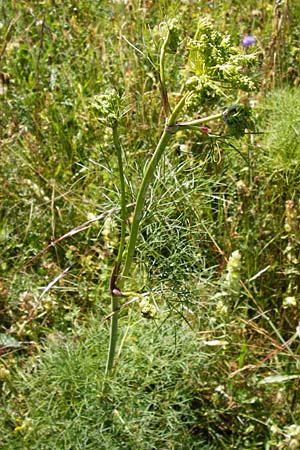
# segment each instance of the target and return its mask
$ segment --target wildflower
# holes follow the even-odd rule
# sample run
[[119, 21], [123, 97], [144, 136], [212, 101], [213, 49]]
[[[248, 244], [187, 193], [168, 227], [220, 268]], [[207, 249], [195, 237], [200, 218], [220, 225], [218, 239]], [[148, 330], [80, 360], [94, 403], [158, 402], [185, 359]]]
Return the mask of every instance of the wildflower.
[[297, 301], [295, 296], [288, 296], [284, 298], [283, 303], [283, 308], [285, 308], [285, 309], [291, 306], [295, 306], [297, 305]]
[[245, 47], [248, 47], [252, 45], [256, 42], [256, 38], [254, 36], [248, 35], [244, 37], [242, 41], [242, 45]]
[[140, 306], [141, 313], [144, 318], [151, 319], [155, 317], [157, 313], [157, 311], [155, 307], [152, 303], [149, 302], [149, 300], [144, 298], [145, 299], [142, 299], [139, 306]]
[[236, 182], [236, 186], [238, 193], [242, 194], [244, 193], [248, 193], [248, 188], [246, 184], [245, 184], [243, 180], [239, 180]]
[[216, 310], [220, 316], [226, 316], [228, 312], [228, 307], [224, 304], [223, 300], [220, 299], [217, 303], [216, 306]]
[[225, 280], [224, 284], [227, 289], [227, 290], [231, 291], [231, 296], [233, 293], [238, 294], [240, 288], [240, 279], [241, 259], [241, 255], [239, 251], [240, 250], [237, 250], [233, 252], [229, 258], [227, 263]]
[[230, 280], [230, 275], [238, 275], [240, 270], [241, 264], [241, 256], [239, 250], [237, 250], [233, 252], [229, 258], [227, 265], [227, 270], [228, 280]]

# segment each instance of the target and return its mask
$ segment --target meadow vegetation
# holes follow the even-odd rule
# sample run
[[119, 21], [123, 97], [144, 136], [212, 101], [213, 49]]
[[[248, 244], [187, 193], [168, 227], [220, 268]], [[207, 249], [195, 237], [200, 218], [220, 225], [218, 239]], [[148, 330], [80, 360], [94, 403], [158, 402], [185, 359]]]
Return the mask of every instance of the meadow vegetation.
[[[300, 5], [288, 0], [160, 1], [26, 1], [6, 0], [0, 3], [0, 88], [1, 142], [0, 165], [1, 200], [0, 219], [0, 449], [137, 449], [141, 450], [168, 449], [300, 449], [299, 365], [300, 335], [299, 315], [300, 201], [300, 72]], [[218, 36], [231, 36], [221, 44], [224, 60], [217, 75], [206, 63], [206, 81], [199, 82], [197, 42], [202, 39], [201, 57], [214, 62], [213, 43], [221, 46]], [[172, 134], [157, 163], [142, 198], [141, 210], [136, 213], [138, 194], [164, 129]], [[193, 89], [194, 96], [188, 96], [178, 123], [169, 120], [187, 89]], [[243, 66], [240, 72], [224, 64], [231, 50]], [[118, 327], [118, 335], [110, 327], [111, 323]], [[173, 40], [165, 39], [170, 29]], [[136, 230], [136, 243], [130, 232]], [[214, 116], [201, 124], [202, 118]]]

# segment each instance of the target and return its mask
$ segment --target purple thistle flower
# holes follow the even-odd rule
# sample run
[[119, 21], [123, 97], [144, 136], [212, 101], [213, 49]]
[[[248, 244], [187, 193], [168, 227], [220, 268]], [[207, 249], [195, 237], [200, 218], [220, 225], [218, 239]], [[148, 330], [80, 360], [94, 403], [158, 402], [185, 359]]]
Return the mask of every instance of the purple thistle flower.
[[254, 36], [248, 35], [244, 37], [242, 41], [242, 45], [245, 47], [248, 47], [252, 45], [256, 42], [256, 38]]

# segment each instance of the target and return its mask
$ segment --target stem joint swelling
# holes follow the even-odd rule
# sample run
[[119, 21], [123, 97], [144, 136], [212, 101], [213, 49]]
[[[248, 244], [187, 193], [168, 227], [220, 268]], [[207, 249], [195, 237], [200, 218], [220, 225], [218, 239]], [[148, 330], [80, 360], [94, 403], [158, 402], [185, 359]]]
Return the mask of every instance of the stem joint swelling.
[[117, 265], [115, 265], [112, 270], [109, 282], [109, 290], [112, 297], [124, 297], [124, 295], [121, 290], [121, 289], [117, 287], [117, 283], [119, 270], [119, 266]]
[[165, 128], [165, 132], [172, 135], [176, 133], [177, 132], [179, 128], [177, 124], [178, 123], [176, 123], [172, 125], [168, 125], [168, 123], [166, 123]]

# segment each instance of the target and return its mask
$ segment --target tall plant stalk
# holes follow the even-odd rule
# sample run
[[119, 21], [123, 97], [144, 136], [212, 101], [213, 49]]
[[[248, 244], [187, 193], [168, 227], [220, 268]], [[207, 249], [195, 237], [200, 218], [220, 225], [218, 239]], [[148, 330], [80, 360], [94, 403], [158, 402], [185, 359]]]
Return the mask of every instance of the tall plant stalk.
[[118, 252], [116, 261], [111, 273], [110, 282], [111, 306], [112, 315], [110, 327], [110, 336], [108, 353], [106, 367], [106, 375], [112, 370], [113, 366], [116, 349], [118, 330], [118, 322], [119, 300], [121, 293], [117, 290], [116, 285], [124, 251], [126, 232], [126, 221], [127, 217], [126, 198], [126, 193], [124, 171], [123, 167], [122, 148], [120, 142], [117, 122], [114, 123], [113, 130], [113, 139], [115, 150], [116, 148], [118, 163], [118, 170], [120, 182], [121, 204], [121, 228]]
[[[117, 125], [113, 127], [113, 137], [118, 159], [118, 166], [120, 179], [121, 201], [121, 233], [117, 258], [116, 262], [113, 268], [110, 280], [111, 306], [111, 311], [113, 314], [111, 319], [109, 348], [106, 369], [106, 375], [112, 370], [113, 366], [117, 340], [118, 328], [119, 297], [124, 295], [117, 285], [125, 245], [126, 223], [127, 214], [126, 205], [126, 199], [125, 182], [122, 157], [122, 149], [120, 144]], [[185, 103], [186, 96], [184, 96], [175, 109], [167, 123], [151, 160], [146, 168], [137, 197], [127, 249], [126, 258], [122, 274], [123, 282], [129, 274], [133, 260], [138, 233], [140, 223], [142, 216], [148, 188], [153, 178], [155, 170], [173, 134], [173, 127], [177, 117]]]
[[142, 216], [148, 188], [153, 178], [155, 171], [166, 148], [173, 134], [176, 130], [175, 126], [176, 120], [180, 112], [184, 107], [187, 96], [186, 94], [179, 102], [167, 122], [164, 130], [158, 143], [154, 153], [146, 168], [138, 193], [135, 207], [132, 222], [126, 257], [122, 274], [123, 281], [129, 274], [133, 259], [138, 234], [139, 226]]
[[117, 285], [120, 278], [123, 283], [129, 275], [133, 260], [135, 251], [139, 228], [142, 217], [147, 194], [148, 188], [153, 179], [155, 171], [167, 146], [173, 135], [177, 131], [181, 129], [194, 129], [195, 127], [221, 117], [223, 113], [216, 114], [208, 117], [187, 122], [175, 122], [184, 107], [190, 93], [186, 93], [177, 104], [170, 117], [167, 121], [163, 132], [153, 155], [146, 168], [137, 196], [128, 243], [126, 250], [126, 257], [123, 269], [120, 275], [120, 270], [125, 247], [126, 219], [127, 218], [126, 201], [125, 181], [122, 158], [122, 149], [120, 144], [117, 126], [113, 127], [113, 134], [114, 144], [117, 151], [121, 193], [121, 233], [117, 258], [116, 262], [113, 268], [110, 280], [111, 306], [112, 315], [110, 329], [110, 338], [108, 356], [106, 370], [107, 375], [113, 368], [114, 360], [116, 349], [118, 329], [119, 297], [125, 296]]
[[113, 370], [118, 331], [119, 298], [130, 295], [122, 292], [124, 283], [129, 278], [135, 251], [139, 230], [149, 186], [153, 180], [156, 169], [173, 135], [179, 130], [199, 131], [200, 124], [205, 124], [223, 117], [231, 130], [236, 137], [243, 133], [249, 123], [249, 113], [247, 109], [240, 108], [236, 105], [224, 112], [198, 119], [181, 122], [177, 120], [188, 102], [202, 108], [203, 102], [212, 100], [216, 102], [218, 98], [224, 97], [223, 86], [227, 89], [251, 91], [255, 88], [255, 84], [243, 71], [243, 66], [250, 67], [254, 60], [252, 55], [244, 54], [232, 46], [230, 40], [214, 30], [210, 23], [201, 20], [194, 40], [189, 41], [189, 50], [188, 71], [193, 74], [182, 85], [182, 96], [171, 113], [166, 84], [165, 68], [166, 52], [175, 53], [177, 48], [178, 40], [178, 31], [176, 27], [176, 21], [171, 22], [164, 29], [165, 33], [160, 52], [158, 74], [163, 107], [166, 117], [166, 123], [154, 153], [145, 170], [137, 196], [128, 242], [125, 246], [127, 212], [126, 203], [126, 189], [123, 165], [122, 152], [118, 131], [118, 122], [126, 112], [120, 110], [120, 98], [113, 92], [106, 95], [98, 96], [94, 105], [98, 111], [102, 112], [101, 121], [112, 128], [114, 145], [117, 153], [121, 196], [121, 232], [117, 258], [110, 277], [111, 311], [110, 341], [106, 369], [107, 375]]

